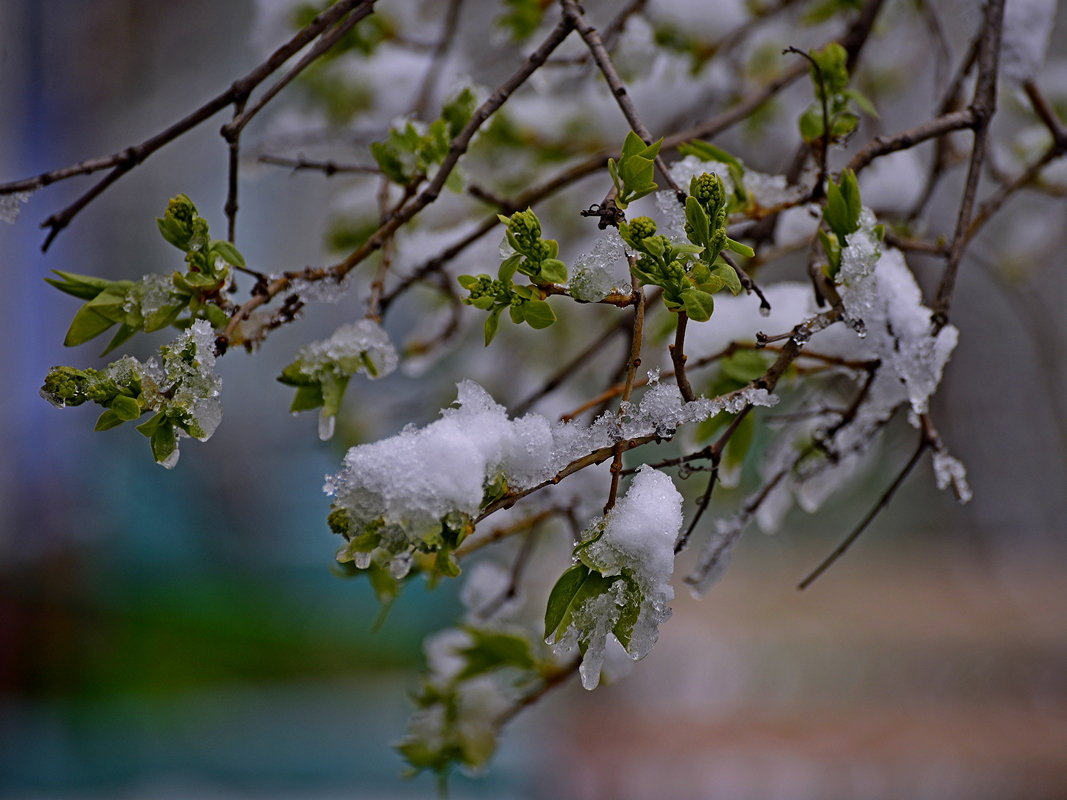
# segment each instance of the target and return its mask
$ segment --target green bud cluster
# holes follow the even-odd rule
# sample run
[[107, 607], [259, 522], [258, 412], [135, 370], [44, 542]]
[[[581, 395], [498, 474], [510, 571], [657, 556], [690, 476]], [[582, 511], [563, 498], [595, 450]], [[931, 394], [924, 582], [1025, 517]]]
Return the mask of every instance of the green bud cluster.
[[642, 241], [647, 238], [656, 234], [657, 229], [657, 225], [655, 221], [648, 217], [637, 217], [629, 223], [628, 228], [630, 237], [635, 241]]
[[556, 257], [558, 253], [558, 243], [554, 240], [543, 240], [541, 224], [535, 213], [530, 209], [512, 214], [511, 218], [498, 214], [498, 219], [507, 226], [506, 237], [509, 244], [516, 253], [505, 260], [501, 268], [501, 280], [510, 282], [512, 275], [517, 272], [527, 275], [536, 284], [555, 284], [567, 282], [567, 266]]
[[[41, 392], [42, 396], [55, 406], [77, 406], [87, 402], [97, 403], [105, 406], [124, 391], [119, 385], [105, 373], [91, 368], [82, 370], [68, 366], [56, 366], [47, 374]], [[138, 385], [134, 394], [139, 393], [140, 389]]]

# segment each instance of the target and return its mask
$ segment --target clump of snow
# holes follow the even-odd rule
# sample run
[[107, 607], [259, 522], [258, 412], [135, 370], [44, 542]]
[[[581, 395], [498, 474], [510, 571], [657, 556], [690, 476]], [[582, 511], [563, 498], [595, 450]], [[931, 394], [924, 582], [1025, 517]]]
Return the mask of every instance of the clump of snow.
[[658, 626], [670, 616], [669, 604], [674, 596], [670, 581], [674, 565], [674, 548], [683, 520], [681, 508], [682, 498], [669, 476], [644, 464], [638, 472], [625, 495], [608, 513], [603, 535], [587, 549], [588, 554], [606, 576], [627, 572], [641, 589], [642, 597], [641, 609], [628, 650], [634, 661], [642, 658], [650, 651], [658, 636]]
[[32, 193], [27, 191], [0, 195], [0, 221], [10, 224], [14, 224], [21, 210], [21, 208], [29, 199]]
[[874, 216], [868, 208], [864, 208], [860, 215], [858, 230], [846, 236], [846, 241], [841, 253], [841, 267], [837, 280], [847, 289], [841, 294], [847, 318], [855, 324], [860, 325], [873, 308], [878, 286], [873, 277], [874, 270], [881, 254], [881, 244], [874, 231], [876, 221]]
[[933, 464], [937, 487], [942, 490], [951, 487], [962, 505], [972, 500], [973, 495], [967, 479], [966, 469], [960, 461], [943, 450], [939, 450], [934, 453]]
[[781, 248], [798, 246], [808, 242], [815, 236], [821, 220], [821, 214], [819, 208], [816, 204], [807, 204], [787, 209], [779, 214], [778, 221], [775, 231], [775, 246]]
[[1005, 78], [1016, 83], [1021, 83], [1036, 76], [1044, 62], [1054, 24], [1057, 0], [1006, 0], [1001, 41], [1000, 68]]
[[508, 570], [493, 562], [481, 561], [465, 573], [466, 579], [461, 590], [461, 600], [467, 611], [466, 618], [468, 622], [482, 624], [495, 622], [511, 617], [521, 601], [517, 595], [508, 596], [512, 581]]
[[[454, 511], [474, 517], [481, 509], [486, 487], [503, 479], [510, 489], [528, 489], [551, 479], [575, 460], [612, 446], [620, 441], [671, 435], [678, 426], [701, 421], [723, 411], [735, 412], [749, 404], [771, 406], [779, 399], [761, 388], [748, 387], [717, 398], [685, 403], [675, 385], [653, 384], [639, 403], [623, 404], [622, 413], [607, 412], [588, 425], [578, 422], [554, 423], [534, 412], [513, 420], [478, 383], [468, 380], [458, 384], [457, 407], [444, 410], [438, 420], [422, 428], [409, 426], [393, 437], [349, 449], [341, 472], [328, 477], [324, 488], [348, 514], [358, 531], [380, 523], [391, 538], [387, 548], [390, 556], [403, 550], [406, 542], [413, 546], [440, 533], [442, 518]], [[361, 564], [368, 565], [372, 558], [364, 553]]]
[[922, 194], [926, 176], [921, 160], [914, 149], [904, 149], [875, 160], [860, 174], [859, 181], [864, 204], [881, 211], [898, 212], [910, 211]]
[[377, 322], [368, 319], [340, 326], [328, 339], [306, 345], [298, 351], [296, 359], [299, 371], [306, 377], [320, 381], [329, 376], [340, 378], [363, 372], [371, 379], [381, 378], [395, 370], [398, 362], [397, 352], [388, 335]]
[[604, 235], [598, 237], [590, 253], [584, 253], [574, 262], [570, 284], [571, 293], [575, 299], [591, 302], [596, 302], [615, 292], [629, 291], [630, 281], [625, 245], [616, 228], [609, 228]]
[[780, 174], [773, 175], [750, 170], [746, 170], [744, 174], [744, 189], [761, 207], [768, 208], [796, 201], [803, 192], [797, 186], [790, 186], [785, 176]]
[[146, 320], [163, 307], [181, 301], [175, 296], [174, 285], [169, 276], [158, 274], [150, 274], [143, 277], [141, 281], [135, 284], [128, 290], [123, 305], [124, 310], [130, 312], [138, 312]]
[[695, 569], [685, 580], [693, 595], [697, 597], [702, 596], [722, 578], [731, 562], [734, 548], [749, 520], [748, 514], [741, 513], [736, 515], [720, 518], [714, 521], [713, 532], [706, 545]]
[[591, 690], [598, 685], [608, 650], [619, 643], [613, 631], [626, 614], [637, 613], [625, 651], [631, 659], [638, 660], [650, 652], [658, 637], [659, 626], [669, 618], [674, 594], [670, 581], [674, 565], [674, 545], [682, 524], [681, 497], [668, 476], [645, 465], [639, 471], [626, 494], [603, 518], [594, 519], [586, 530], [585, 539], [590, 542], [582, 556], [584, 562], [605, 577], [621, 576], [574, 610], [566, 630], [554, 632], [553, 647], [557, 654], [567, 653], [580, 646], [584, 648], [580, 674], [583, 686]]
[[299, 295], [304, 302], [320, 302], [330, 304], [335, 304], [341, 301], [350, 289], [351, 282], [348, 273], [339, 281], [332, 278], [325, 278], [321, 280], [309, 280], [302, 278], [293, 279], [290, 284], [290, 292]]

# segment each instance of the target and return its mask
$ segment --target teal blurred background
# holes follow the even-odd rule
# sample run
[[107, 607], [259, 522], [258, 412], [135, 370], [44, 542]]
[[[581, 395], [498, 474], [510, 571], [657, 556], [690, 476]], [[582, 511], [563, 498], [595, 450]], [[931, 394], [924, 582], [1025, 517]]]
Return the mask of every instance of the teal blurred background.
[[[352, 314], [352, 306], [318, 306], [298, 324], [278, 331], [253, 360], [237, 353], [220, 361], [227, 415], [211, 442], [184, 444], [180, 465], [169, 473], [151, 464], [144, 440], [132, 430], [91, 434], [91, 411], [56, 411], [35, 390], [53, 364], [95, 365], [94, 353], [63, 350], [60, 341], [75, 304], [41, 281], [51, 268], [111, 277], [137, 277], [175, 259], [151, 222], [172, 195], [184, 190], [221, 231], [225, 162], [217, 117], [131, 173], [80, 216], [44, 256], [37, 223], [86, 188], [84, 180], [57, 185], [33, 195], [16, 226], [0, 225], [0, 377], [0, 798], [409, 798], [433, 796], [432, 780], [405, 782], [390, 743], [402, 735], [425, 634], [452, 623], [459, 610], [454, 587], [408, 589], [379, 631], [370, 631], [380, 609], [366, 583], [335, 577], [321, 485], [350, 442], [394, 432], [403, 421], [426, 422], [447, 399], [448, 375], [440, 375], [441, 399], [415, 394], [416, 382], [400, 374], [364, 387], [332, 444], [316, 441], [313, 419], [287, 415], [290, 392], [270, 379], [302, 343], [326, 335]], [[911, 447], [908, 429], [895, 431], [883, 455], [885, 466], [813, 522], [796, 513], [780, 536], [748, 535], [725, 582], [700, 604], [682, 596], [657, 648], [627, 679], [589, 695], [571, 686], [510, 728], [485, 780], [457, 780], [454, 796], [505, 798], [1061, 798], [1067, 796], [1067, 593], [1063, 431], [1062, 324], [1048, 308], [1064, 297], [1063, 279], [998, 295], [973, 271], [962, 280], [958, 322], [964, 334], [937, 411], [946, 438], [969, 466], [977, 500], [964, 510], [936, 490], [925, 465], [851, 555], [805, 595], [791, 587], [867, 508]], [[252, 2], [133, 0], [0, 0], [0, 179], [14, 179], [117, 149], [150, 136], [259, 60], [248, 39], [256, 11]], [[242, 185], [239, 242], [250, 262], [280, 267], [323, 261], [322, 178], [251, 172]], [[168, 338], [159, 333], [136, 345], [143, 357]], [[1064, 224], [1063, 208], [1045, 208], [1050, 227]]]

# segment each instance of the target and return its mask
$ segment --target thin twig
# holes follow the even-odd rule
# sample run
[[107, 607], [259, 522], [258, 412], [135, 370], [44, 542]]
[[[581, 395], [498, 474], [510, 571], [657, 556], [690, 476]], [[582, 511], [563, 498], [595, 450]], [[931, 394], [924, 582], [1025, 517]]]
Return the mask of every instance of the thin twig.
[[331, 160], [321, 161], [308, 159], [301, 155], [296, 158], [290, 158], [265, 154], [259, 157], [258, 162], [266, 164], [290, 168], [294, 171], [308, 170], [321, 172], [327, 177], [331, 177], [336, 174], [366, 174], [377, 175], [382, 173], [379, 167], [373, 166], [339, 163]]
[[[620, 109], [635, 133], [643, 139], [646, 144], [654, 142], [651, 133], [638, 114], [625, 85], [621, 79], [597, 31], [585, 18], [575, 0], [562, 0], [565, 18], [570, 20], [590, 51], [596, 64], [605, 78]], [[662, 156], [656, 155], [655, 163], [665, 181], [678, 198], [680, 202], [684, 202], [686, 194], [673, 179]]]
[[934, 301], [932, 319], [935, 330], [940, 330], [947, 320], [958, 271], [967, 242], [966, 234], [970, 224], [987, 145], [989, 125], [996, 110], [997, 73], [1005, 0], [987, 0], [985, 11], [984, 30], [978, 53], [978, 79], [970, 110], [974, 118], [974, 139], [969, 167], [956, 225], [956, 229], [947, 261]]
[[47, 250], [58, 234], [67, 227], [75, 216], [112, 184], [158, 150], [228, 106], [248, 97], [257, 86], [328, 27], [357, 7], [372, 8], [376, 0], [341, 0], [315, 17], [308, 25], [278, 49], [265, 61], [250, 72], [232, 83], [226, 90], [161, 132], [140, 143], [108, 156], [84, 161], [79, 164], [39, 175], [34, 178], [13, 182], [0, 186], [0, 194], [35, 189], [53, 182], [113, 167], [111, 172], [65, 209], [52, 215], [42, 223], [41, 227], [50, 229], [41, 250]]
[[917, 464], [925, 451], [931, 444], [924, 433], [920, 437], [920, 441], [913, 454], [875, 505], [848, 536], [809, 574], [797, 585], [798, 590], [804, 590], [809, 586], [842, 556], [846, 553], [851, 546], [865, 530], [870, 523], [890, 502], [900, 487]]
[[[633, 294], [635, 298], [635, 307], [631, 330], [631, 340], [626, 375], [620, 401], [620, 416], [624, 413], [623, 409], [628, 402], [633, 388], [637, 370], [641, 363], [641, 352], [644, 334], [645, 296], [639, 280], [633, 272], [637, 257], [630, 256], [630, 265]], [[617, 498], [622, 462], [623, 449], [620, 442], [615, 449], [611, 466], [611, 479], [608, 498], [603, 509], [605, 515], [614, 506]]]
[[405, 205], [376, 230], [363, 244], [341, 262], [332, 266], [281, 275], [269, 283], [260, 294], [254, 296], [244, 303], [228, 324], [222, 336], [229, 338], [243, 319], [247, 319], [251, 312], [288, 288], [294, 278], [299, 277], [308, 280], [322, 280], [329, 278], [338, 281], [380, 247], [402, 226], [437, 199], [448, 178], [467, 149], [475, 133], [544, 62], [547, 58], [567, 37], [573, 28], [570, 21], [564, 17], [542, 43], [510, 77], [474, 112], [473, 116], [451, 142], [448, 153], [425, 189], [411, 202]]
[[688, 319], [688, 316], [684, 310], [679, 310], [676, 315], [677, 319], [674, 344], [669, 345], [669, 352], [675, 368], [675, 377], [677, 385], [682, 397], [685, 402], [692, 402], [696, 397], [685, 371], [686, 356], [684, 352], [684, 342]]
[[449, 0], [445, 13], [441, 34], [435, 46], [425, 73], [413, 107], [415, 116], [421, 118], [425, 117], [429, 110], [442, 70], [443, 64], [453, 40], [454, 41], [460, 15], [462, 0]]

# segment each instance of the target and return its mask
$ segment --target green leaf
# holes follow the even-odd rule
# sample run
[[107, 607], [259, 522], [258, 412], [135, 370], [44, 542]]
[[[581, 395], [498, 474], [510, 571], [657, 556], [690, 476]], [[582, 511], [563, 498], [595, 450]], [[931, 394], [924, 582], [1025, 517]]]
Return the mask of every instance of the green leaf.
[[835, 139], [841, 139], [854, 131], [858, 125], [859, 121], [859, 117], [851, 112], [844, 112], [835, 115], [831, 123], [831, 136]]
[[574, 602], [581, 589], [593, 574], [589, 568], [580, 562], [572, 566], [563, 573], [554, 586], [550, 593], [547, 604], [545, 616], [545, 634], [546, 640], [550, 639], [574, 610]]
[[567, 282], [568, 273], [566, 265], [563, 261], [555, 258], [549, 258], [541, 263], [541, 269], [540, 274], [541, 282], [546, 283], [561, 284]]
[[485, 346], [489, 345], [495, 336], [499, 325], [499, 318], [503, 308], [497, 307], [491, 310], [484, 324], [484, 342]]
[[589, 569], [585, 564], [579, 563], [566, 570], [551, 591], [546, 609], [545, 623], [546, 641], [553, 639], [556, 634], [567, 630], [571, 624], [573, 615], [589, 600], [606, 592], [615, 581], [621, 579], [618, 575], [607, 577]]
[[209, 303], [204, 306], [203, 313], [209, 323], [216, 329], [221, 329], [225, 327], [229, 321], [229, 317], [223, 309], [213, 303]]
[[685, 204], [686, 220], [690, 229], [689, 238], [695, 244], [706, 246], [710, 238], [710, 221], [705, 210], [696, 197], [688, 195]]
[[764, 352], [753, 350], [739, 350], [727, 358], [722, 359], [720, 366], [720, 375], [733, 381], [721, 393], [740, 388], [763, 376], [769, 367], [769, 358]]
[[847, 169], [841, 173], [841, 192], [847, 211], [848, 233], [856, 232], [860, 226], [859, 222], [862, 210], [862, 202], [857, 178], [853, 170]]
[[86, 304], [76, 313], [66, 334], [64, 341], [64, 345], [69, 347], [79, 345], [88, 341], [105, 332], [116, 322], [102, 315], [92, 307]]
[[156, 218], [157, 225], [161, 234], [166, 241], [182, 251], [188, 250], [189, 234], [185, 227], [176, 220], [170, 217]]
[[[498, 275], [501, 282], [506, 285], [510, 283], [523, 258], [521, 254], [516, 253], [503, 261], [500, 267]], [[478, 284], [478, 280], [470, 276], [460, 276], [460, 282], [465, 288], [469, 289]], [[463, 278], [470, 278], [470, 284], [464, 283]]]
[[161, 464], [171, 457], [177, 448], [177, 436], [173, 424], [169, 422], [162, 422], [151, 435], [150, 440], [153, 456], [156, 462]]
[[327, 416], [336, 416], [340, 410], [346, 388], [351, 377], [347, 375], [340, 377], [333, 375], [325, 376], [320, 384], [321, 393], [323, 398], [323, 413]]
[[755, 255], [755, 251], [749, 246], [728, 237], [726, 240], [726, 248], [743, 256], [748, 257], [752, 257]]
[[543, 329], [553, 324], [557, 319], [555, 314], [550, 305], [546, 302], [542, 300], [532, 300], [523, 304], [525, 322], [535, 329]]
[[801, 137], [806, 142], [810, 143], [819, 140], [823, 135], [824, 126], [821, 109], [815, 106], [811, 106], [801, 114], [798, 120], [798, 126]]
[[124, 395], [118, 395], [110, 403], [109, 408], [123, 421], [131, 421], [138, 418], [142, 413], [142, 409], [140, 403], [132, 397]]
[[385, 175], [391, 180], [398, 184], [405, 185], [410, 181], [406, 173], [404, 165], [397, 153], [389, 144], [382, 142], [375, 142], [370, 144], [369, 149], [372, 156]]
[[525, 310], [525, 304], [521, 303], [517, 305], [511, 305], [508, 307], [510, 317], [513, 323], [520, 324], [526, 319]]
[[684, 156], [692, 155], [704, 161], [713, 161], [727, 164], [735, 167], [743, 172], [744, 166], [741, 161], [725, 150], [703, 140], [692, 140], [678, 146], [677, 151]]
[[58, 281], [52, 278], [44, 278], [45, 282], [66, 293], [81, 299], [90, 300], [109, 287], [113, 283], [105, 279], [65, 272], [58, 270], [51, 270], [54, 274], [59, 275], [62, 280]]
[[447, 125], [447, 132], [450, 139], [456, 137], [472, 117], [476, 105], [477, 99], [471, 88], [466, 87], [455, 96], [446, 102], [442, 109], [441, 118]]
[[859, 91], [853, 88], [849, 88], [843, 93], [845, 97], [850, 99], [866, 114], [871, 117], [878, 118], [879, 116], [877, 110], [872, 101]]
[[647, 146], [642, 138], [631, 129], [625, 137], [621, 152], [621, 161], [625, 161], [633, 157], [643, 153]]
[[320, 384], [298, 386], [289, 410], [292, 413], [315, 409], [321, 407], [324, 402], [322, 390]]
[[471, 645], [457, 652], [464, 657], [466, 663], [461, 672], [456, 676], [455, 681], [460, 682], [497, 669], [509, 667], [525, 670], [533, 669], [535, 665], [528, 640], [519, 635], [470, 627], [463, 627], [472, 640]]
[[740, 294], [743, 288], [739, 277], [734, 269], [729, 264], [723, 263], [719, 263], [712, 271], [712, 275], [721, 279], [734, 296]]
[[165, 328], [172, 324], [184, 308], [186, 307], [187, 303], [182, 304], [164, 305], [159, 308], [151, 314], [144, 320], [143, 329], [146, 332], [153, 332]]
[[149, 437], [153, 436], [160, 426], [165, 420], [165, 416], [164, 412], [158, 412], [145, 422], [137, 426], [136, 429], [145, 436]]
[[829, 268], [829, 273], [831, 277], [835, 276], [840, 268], [841, 252], [841, 246], [836, 234], [819, 229], [817, 232], [827, 257]]
[[714, 310], [714, 299], [712, 294], [693, 288], [682, 291], [682, 299], [685, 312], [690, 319], [700, 322], [707, 321], [711, 317]]
[[628, 650], [636, 623], [639, 617], [643, 598], [643, 594], [639, 586], [629, 577], [624, 575], [623, 579], [627, 582], [627, 590], [624, 595], [627, 599], [626, 605], [622, 608], [620, 618], [613, 627], [612, 631], [624, 648]]
[[214, 240], [211, 244], [210, 249], [227, 263], [234, 266], [245, 267], [246, 263], [243, 257], [233, 244], [225, 240]]
[[114, 411], [107, 409], [99, 417], [94, 427], [94, 431], [105, 431], [123, 424], [126, 420], [121, 417]]

